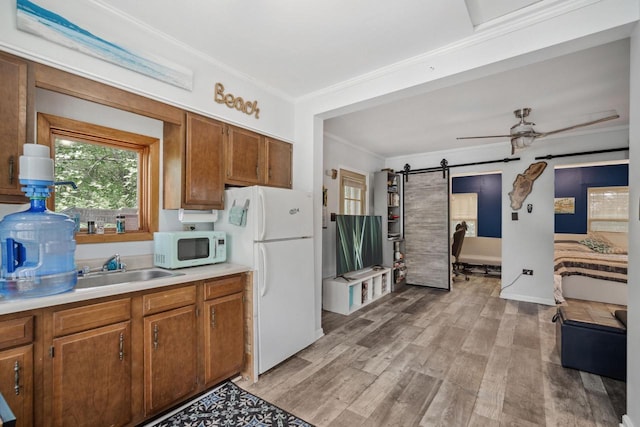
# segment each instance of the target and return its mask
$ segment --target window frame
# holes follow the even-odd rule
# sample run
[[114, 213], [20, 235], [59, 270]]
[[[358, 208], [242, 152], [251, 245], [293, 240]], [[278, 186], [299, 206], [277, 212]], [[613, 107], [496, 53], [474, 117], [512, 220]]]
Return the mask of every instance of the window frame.
[[362, 196], [359, 200], [360, 203], [360, 213], [356, 214], [348, 214], [351, 215], [367, 215], [367, 175], [345, 169], [340, 168], [339, 172], [340, 180], [340, 202], [339, 213], [345, 215], [345, 200], [357, 200], [359, 199], [349, 199], [345, 197], [345, 187], [348, 181], [356, 184], [356, 186], [350, 186], [355, 188], [360, 187]]
[[[50, 147], [52, 159], [55, 159], [54, 137], [66, 137], [72, 139], [79, 139], [117, 148], [133, 149], [140, 152], [140, 158], [138, 175], [139, 179], [139, 230], [119, 234], [115, 233], [91, 234], [75, 233], [75, 239], [77, 243], [103, 243], [153, 240], [153, 233], [158, 230], [159, 206], [159, 178], [160, 156], [160, 139], [62, 117], [43, 113], [37, 113], [37, 143]], [[52, 209], [55, 204], [55, 192], [47, 202], [48, 209]]]
[[587, 203], [587, 232], [620, 232], [622, 231], [602, 230], [592, 230], [592, 222], [618, 222], [626, 224], [626, 231], [628, 234], [629, 216], [629, 198], [627, 200], [627, 214], [624, 219], [618, 218], [599, 217], [594, 220], [591, 215], [592, 211], [591, 206], [591, 202], [592, 192], [596, 192], [600, 193], [620, 191], [622, 189], [626, 191], [628, 198], [629, 196], [629, 186], [604, 186], [600, 187], [586, 187]]

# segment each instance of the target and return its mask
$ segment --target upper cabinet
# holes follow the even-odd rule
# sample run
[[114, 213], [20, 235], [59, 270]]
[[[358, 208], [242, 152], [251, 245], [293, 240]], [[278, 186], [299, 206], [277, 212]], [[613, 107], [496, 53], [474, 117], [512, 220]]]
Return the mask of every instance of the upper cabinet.
[[29, 64], [22, 59], [0, 52], [0, 172], [0, 202], [9, 203], [24, 203], [28, 201], [21, 190], [19, 182], [19, 157], [22, 153], [24, 144], [27, 140], [27, 131], [33, 126], [27, 126], [32, 116], [26, 112], [32, 108], [32, 103], [27, 101], [32, 92], [28, 83], [28, 77]]
[[292, 188], [292, 145], [240, 127], [234, 126], [69, 73], [8, 54], [0, 51], [0, 203], [28, 203], [19, 183], [19, 158], [26, 142], [34, 142], [35, 123], [35, 88], [41, 88], [163, 121], [163, 141], [164, 209], [188, 209], [201, 210], [224, 209], [224, 185], [238, 186], [261, 185]]
[[263, 185], [287, 188], [291, 188], [292, 154], [292, 144], [280, 141], [243, 129], [228, 125], [228, 136], [225, 155], [226, 171], [225, 180], [226, 184], [244, 186], [249, 185]]
[[292, 152], [293, 148], [291, 144], [281, 141], [269, 138], [265, 138], [265, 153], [266, 163], [264, 179], [265, 185], [270, 186], [287, 188], [291, 188], [292, 184]]
[[212, 119], [187, 112], [184, 125], [164, 124], [164, 174], [165, 178], [164, 193], [164, 209], [171, 209], [185, 208], [190, 209], [224, 209], [223, 197], [224, 193], [223, 161], [224, 145], [224, 124]]
[[261, 171], [263, 171], [264, 155], [264, 137], [259, 134], [233, 126], [227, 126], [228, 136], [226, 146], [226, 182], [233, 185], [256, 185], [261, 183]]
[[186, 119], [186, 135], [184, 197], [184, 206], [195, 208], [199, 206], [215, 209], [223, 209], [224, 184], [223, 175], [223, 149], [224, 127], [221, 122], [187, 112]]

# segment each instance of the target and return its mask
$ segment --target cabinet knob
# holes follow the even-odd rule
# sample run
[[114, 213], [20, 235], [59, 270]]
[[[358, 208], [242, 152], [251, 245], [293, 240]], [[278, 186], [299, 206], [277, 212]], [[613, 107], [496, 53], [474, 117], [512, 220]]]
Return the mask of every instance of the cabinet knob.
[[210, 311], [211, 321], [211, 327], [214, 328], [215, 328], [216, 324], [215, 319], [215, 307], [211, 307], [211, 313]]

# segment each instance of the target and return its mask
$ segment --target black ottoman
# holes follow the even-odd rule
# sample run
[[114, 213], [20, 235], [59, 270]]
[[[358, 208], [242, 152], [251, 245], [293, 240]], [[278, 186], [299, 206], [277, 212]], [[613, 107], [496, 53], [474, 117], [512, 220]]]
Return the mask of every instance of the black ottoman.
[[581, 308], [572, 308], [568, 306], [561, 306], [553, 319], [556, 324], [556, 337], [561, 357], [562, 366], [580, 370], [620, 380], [626, 381], [626, 357], [627, 353], [626, 336], [626, 326], [618, 319], [624, 316], [626, 322], [626, 311], [614, 314]]

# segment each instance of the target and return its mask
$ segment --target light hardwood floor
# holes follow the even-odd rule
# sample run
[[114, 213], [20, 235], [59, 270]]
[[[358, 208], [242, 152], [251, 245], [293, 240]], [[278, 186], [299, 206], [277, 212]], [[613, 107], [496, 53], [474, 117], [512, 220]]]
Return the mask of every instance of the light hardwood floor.
[[240, 386], [317, 426], [581, 426], [617, 426], [626, 410], [626, 385], [622, 382], [562, 367], [556, 347], [555, 326], [551, 321], [555, 307], [499, 299], [499, 279], [481, 276], [470, 276], [470, 282], [458, 281], [451, 292], [411, 286], [403, 292], [391, 294], [349, 316], [323, 312], [324, 337], [262, 376], [256, 384], [239, 381]]

